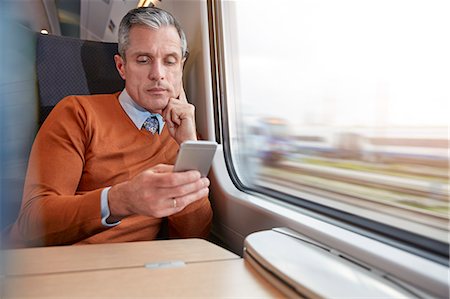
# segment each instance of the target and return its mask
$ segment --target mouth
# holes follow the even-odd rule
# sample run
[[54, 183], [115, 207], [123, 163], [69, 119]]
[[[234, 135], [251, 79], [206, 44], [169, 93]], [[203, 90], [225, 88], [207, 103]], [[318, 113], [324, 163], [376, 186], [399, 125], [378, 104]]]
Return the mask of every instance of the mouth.
[[159, 87], [155, 87], [153, 88], [147, 89], [147, 92], [151, 94], [162, 94], [166, 92], [167, 90], [167, 89]]

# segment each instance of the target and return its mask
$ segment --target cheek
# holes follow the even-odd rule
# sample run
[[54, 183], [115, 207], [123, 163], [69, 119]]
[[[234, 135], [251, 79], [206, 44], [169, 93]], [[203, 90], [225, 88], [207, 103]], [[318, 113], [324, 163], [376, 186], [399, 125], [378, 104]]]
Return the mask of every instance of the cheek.
[[147, 77], [146, 77], [145, 73], [140, 70], [136, 69], [138, 70], [133, 70], [128, 72], [127, 75], [127, 81], [131, 84], [129, 85], [138, 86], [144, 84]]
[[181, 90], [182, 82], [182, 72], [181, 72], [178, 71], [171, 74], [171, 80], [170, 80], [174, 90], [174, 94], [175, 92], [177, 97], [178, 96]]

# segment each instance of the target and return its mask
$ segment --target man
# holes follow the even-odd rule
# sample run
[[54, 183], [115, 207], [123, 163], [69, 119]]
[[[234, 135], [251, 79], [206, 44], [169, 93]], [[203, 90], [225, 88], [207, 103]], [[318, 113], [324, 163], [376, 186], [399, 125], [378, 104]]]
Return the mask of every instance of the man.
[[20, 215], [12, 229], [13, 242], [18, 246], [32, 246], [152, 240], [156, 237], [160, 229], [163, 217], [167, 217], [169, 237], [204, 237], [208, 234], [212, 216], [208, 195], [209, 181], [196, 171], [173, 173], [172, 169], [180, 143], [189, 140], [196, 140], [196, 130], [193, 106], [187, 102], [182, 83], [182, 70], [188, 52], [185, 35], [176, 20], [168, 12], [155, 8], [137, 8], [129, 12], [123, 19], [119, 28], [119, 54], [114, 57], [118, 72], [125, 81], [125, 89], [120, 93], [110, 95], [70, 96], [62, 100], [52, 111], [38, 133], [31, 152]]

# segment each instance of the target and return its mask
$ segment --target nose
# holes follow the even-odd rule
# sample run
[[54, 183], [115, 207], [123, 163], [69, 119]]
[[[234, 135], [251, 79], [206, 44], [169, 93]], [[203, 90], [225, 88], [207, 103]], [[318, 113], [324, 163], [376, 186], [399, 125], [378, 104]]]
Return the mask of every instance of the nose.
[[155, 81], [164, 80], [165, 76], [165, 72], [164, 67], [162, 63], [158, 61], [154, 61], [151, 66], [149, 73], [149, 79], [153, 81]]

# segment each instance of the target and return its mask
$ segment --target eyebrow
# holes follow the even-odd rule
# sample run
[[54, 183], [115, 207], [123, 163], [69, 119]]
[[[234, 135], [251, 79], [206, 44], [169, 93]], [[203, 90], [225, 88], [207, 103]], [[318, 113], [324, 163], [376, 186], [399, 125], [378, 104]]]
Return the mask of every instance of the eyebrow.
[[[130, 54], [137, 56], [146, 56], [153, 57], [154, 55], [148, 52], [137, 51], [139, 52], [132, 53]], [[182, 57], [181, 53], [178, 53], [174, 51], [175, 52], [170, 52], [166, 54], [164, 54], [164, 57], [172, 56], [177, 58], [181, 58]]]

